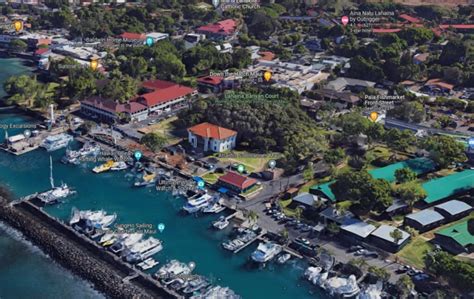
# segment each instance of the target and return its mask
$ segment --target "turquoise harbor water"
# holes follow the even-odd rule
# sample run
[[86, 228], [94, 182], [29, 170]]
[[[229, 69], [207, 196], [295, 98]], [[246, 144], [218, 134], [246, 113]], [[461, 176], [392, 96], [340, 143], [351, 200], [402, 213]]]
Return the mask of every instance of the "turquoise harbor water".
[[[259, 269], [252, 266], [249, 262], [250, 253], [255, 249], [257, 243], [234, 255], [222, 249], [220, 243], [227, 239], [228, 229], [219, 232], [209, 229], [210, 223], [219, 216], [184, 216], [179, 212], [185, 200], [179, 198], [175, 198], [168, 193], [156, 191], [152, 188], [132, 188], [133, 179], [126, 172], [95, 174], [91, 173], [91, 165], [72, 166], [60, 163], [60, 159], [64, 153], [64, 149], [52, 153], [55, 182], [63, 181], [79, 192], [64, 203], [46, 208], [47, 212], [63, 220], [68, 220], [73, 206], [82, 209], [104, 209], [110, 213], [117, 213], [118, 217], [116, 222], [122, 224], [150, 224], [156, 229], [157, 224], [164, 223], [166, 228], [162, 233], [156, 232], [155, 236], [163, 241], [164, 249], [154, 257], [162, 264], [171, 259], [197, 263], [195, 273], [209, 277], [213, 283], [230, 287], [244, 298], [326, 298], [301, 279], [305, 266], [302, 262], [293, 260], [284, 265], [279, 265], [270, 263], [264, 268]], [[0, 152], [0, 183], [5, 183], [18, 197], [47, 189], [49, 185], [49, 154], [40, 149], [19, 157]], [[82, 281], [67, 287], [64, 281], [64, 274], [44, 278], [40, 276], [34, 284], [41, 290], [43, 285], [52, 290], [46, 298], [70, 297], [64, 289], [69, 288], [70, 293], [78, 294], [82, 298], [98, 297]], [[13, 275], [10, 271], [27, 271], [28, 266], [13, 263], [8, 271], [1, 266], [5, 264], [0, 258], [0, 281], [4, 281], [4, 277], [21, 283], [25, 279], [18, 275]], [[30, 122], [34, 120], [27, 117], [12, 113], [0, 112], [0, 123]], [[0, 285], [0, 298], [19, 298], [18, 294], [24, 290], [23, 284], [16, 290], [13, 284], [5, 293]], [[48, 264], [36, 265], [32, 262], [31, 267], [41, 268], [52, 266]], [[0, 238], [0, 255], [9, 249], [3, 246]], [[36, 256], [41, 259], [41, 255], [27, 251], [26, 256]], [[0, 132], [0, 142], [5, 134]], [[16, 133], [11, 129], [10, 134]]]

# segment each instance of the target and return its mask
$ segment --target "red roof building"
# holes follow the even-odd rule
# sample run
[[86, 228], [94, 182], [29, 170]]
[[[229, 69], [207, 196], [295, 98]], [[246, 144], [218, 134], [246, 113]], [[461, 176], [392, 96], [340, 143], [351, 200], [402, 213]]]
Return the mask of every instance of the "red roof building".
[[180, 102], [185, 99], [186, 96], [196, 94], [197, 92], [195, 89], [172, 82], [160, 80], [150, 80], [152, 81], [147, 81], [142, 84], [143, 87], [152, 91], [138, 97], [137, 101], [148, 107], [150, 110], [152, 112], [159, 109], [163, 109], [164, 105], [173, 104], [169, 102]]
[[208, 38], [215, 39], [224, 39], [229, 37], [235, 34], [237, 30], [237, 22], [232, 19], [227, 19], [215, 23], [202, 26], [197, 28], [197, 33], [205, 34]]
[[148, 112], [147, 107], [137, 102], [131, 101], [127, 103], [119, 103], [118, 101], [114, 101], [110, 99], [105, 99], [98, 96], [94, 96], [81, 101], [81, 110], [86, 113], [95, 115], [102, 119], [107, 120], [117, 120], [122, 116], [119, 114], [124, 114], [130, 118], [130, 120], [142, 120], [147, 118]]
[[474, 24], [443, 24], [438, 26], [442, 29], [447, 29], [451, 28], [458, 29], [474, 29]]
[[146, 35], [142, 33], [135, 33], [125, 32], [118, 36], [124, 40], [131, 40], [129, 41], [136, 40], [144, 40], [146, 39]]
[[41, 49], [37, 49], [34, 53], [35, 56], [40, 56], [50, 52], [50, 49], [48, 48], [39, 48]]
[[221, 152], [233, 149], [235, 147], [236, 143], [237, 132], [226, 128], [222, 127], [206, 122], [194, 126], [189, 128], [188, 129], [188, 140], [195, 149], [202, 150], [205, 152], [210, 151], [217, 152]]
[[374, 33], [396, 33], [401, 31], [401, 29], [395, 28], [391, 29], [387, 28], [373, 28], [372, 31]]
[[218, 178], [218, 180], [219, 184], [229, 188], [235, 191], [242, 192], [244, 192], [248, 190], [254, 186], [257, 182], [255, 179], [244, 176], [234, 172], [229, 172], [224, 175]]
[[201, 77], [197, 79], [197, 83], [199, 91], [205, 93], [210, 93], [208, 92], [214, 93], [218, 93], [222, 91], [224, 86], [223, 82], [224, 78], [220, 76], [204, 76], [206, 77]]
[[262, 51], [257, 53], [262, 56], [261, 57], [259, 60], [271, 61], [275, 59], [276, 55], [272, 52], [268, 51]]
[[422, 20], [419, 19], [406, 14], [402, 14], [398, 16], [400, 17], [400, 18], [411, 23], [416, 23], [414, 24], [421, 23], [422, 23]]

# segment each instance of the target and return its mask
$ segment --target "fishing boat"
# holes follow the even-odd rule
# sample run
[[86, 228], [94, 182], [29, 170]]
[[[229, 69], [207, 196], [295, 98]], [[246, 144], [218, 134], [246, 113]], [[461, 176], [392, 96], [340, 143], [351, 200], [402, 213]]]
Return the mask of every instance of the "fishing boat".
[[179, 260], [171, 260], [171, 261], [160, 268], [155, 274], [156, 277], [160, 279], [172, 279], [178, 276], [179, 275], [188, 275], [194, 270], [195, 264], [193, 263], [186, 264], [178, 261]]
[[73, 137], [70, 135], [63, 133], [55, 135], [53, 135], [49, 136], [44, 139], [40, 145], [41, 147], [45, 148], [48, 152], [57, 150], [61, 148], [67, 147], [70, 142], [73, 141]]
[[159, 262], [158, 262], [152, 258], [149, 258], [144, 261], [140, 263], [137, 264], [137, 266], [143, 270], [147, 270], [152, 268], [159, 264]]
[[152, 172], [153, 173], [145, 173], [140, 181], [135, 182], [134, 185], [136, 187], [153, 186], [155, 183], [157, 179], [157, 177], [156, 173]]
[[68, 149], [67, 148], [65, 156], [60, 160], [64, 163], [67, 164], [67, 163], [72, 164], [78, 165], [80, 163], [80, 159], [84, 157], [86, 157], [93, 156], [93, 157], [97, 156], [100, 152], [100, 146], [94, 142], [87, 142], [81, 149], [76, 151]]
[[108, 171], [114, 166], [114, 161], [112, 160], [110, 160], [105, 163], [95, 167], [91, 170], [95, 173], [100, 173]]
[[210, 204], [204, 208], [202, 210], [203, 213], [219, 213], [225, 210], [226, 208], [220, 204], [218, 203], [213, 203], [215, 204]]
[[288, 253], [286, 253], [281, 255], [277, 258], [277, 262], [280, 264], [283, 264], [287, 262], [291, 257], [292, 256]]
[[118, 162], [114, 162], [113, 166], [109, 169], [112, 171], [118, 171], [125, 170], [129, 167], [128, 166], [124, 161], [120, 161]]
[[208, 280], [205, 277], [201, 276], [197, 276], [190, 280], [188, 285], [183, 291], [184, 294], [191, 294], [209, 286], [210, 284]]
[[190, 198], [187, 203], [183, 206], [183, 210], [184, 210], [189, 213], [195, 213], [207, 206], [212, 198], [212, 196], [206, 193], [195, 198]]
[[335, 276], [328, 279], [324, 284], [327, 290], [331, 296], [341, 298], [353, 298], [360, 293], [360, 289], [357, 283], [356, 277], [354, 275], [350, 275], [348, 278], [344, 278]]
[[282, 246], [271, 242], [266, 242], [268, 243], [260, 243], [257, 248], [251, 255], [252, 260], [258, 263], [264, 263], [271, 260], [272, 259], [282, 251]]
[[212, 223], [213, 227], [217, 229], [221, 230], [223, 229], [229, 225], [229, 222], [225, 216], [221, 216], [220, 218]]
[[69, 188], [67, 184], [63, 183], [59, 186], [55, 186], [54, 182], [53, 173], [53, 169], [52, 158], [50, 155], [50, 179], [51, 189], [47, 191], [41, 193], [37, 195], [37, 198], [41, 200], [43, 203], [47, 204], [51, 204], [56, 203], [62, 199], [72, 195], [76, 193], [75, 191]]
[[130, 249], [130, 253], [125, 256], [125, 260], [130, 263], [135, 263], [146, 259], [159, 252], [163, 249], [161, 241], [155, 238], [151, 237], [146, 240], [137, 243], [133, 245]]

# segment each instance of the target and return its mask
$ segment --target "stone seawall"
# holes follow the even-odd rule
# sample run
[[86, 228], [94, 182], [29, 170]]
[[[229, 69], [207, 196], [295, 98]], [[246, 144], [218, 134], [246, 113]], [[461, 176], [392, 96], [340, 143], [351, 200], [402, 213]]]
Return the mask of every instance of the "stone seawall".
[[178, 297], [161, 288], [150, 278], [140, 272], [138, 277], [127, 282], [123, 282], [124, 278], [132, 274], [134, 270], [107, 252], [98, 248], [90, 242], [55, 220], [27, 201], [14, 206], [10, 205], [8, 200], [0, 193], [0, 219], [21, 232], [30, 240], [61, 265], [94, 284], [95, 288], [110, 298], [175, 298]]

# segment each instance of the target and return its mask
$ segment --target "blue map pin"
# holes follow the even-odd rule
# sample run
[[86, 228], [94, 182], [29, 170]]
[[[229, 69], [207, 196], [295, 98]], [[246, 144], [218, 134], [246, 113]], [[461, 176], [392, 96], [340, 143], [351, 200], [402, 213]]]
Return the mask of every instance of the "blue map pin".
[[151, 37], [147, 37], [146, 40], [146, 45], [150, 47], [153, 46], [154, 42], [154, 39]]
[[163, 232], [165, 228], [165, 224], [161, 223], [159, 224], [158, 225], [158, 229], [161, 234]]
[[474, 148], [474, 137], [471, 137], [468, 141], [468, 143], [470, 147]]
[[199, 180], [197, 183], [197, 185], [199, 189], [203, 189], [205, 186], [205, 182], [203, 180]]
[[276, 164], [276, 161], [274, 160], [270, 160], [268, 163], [268, 164], [271, 169], [275, 168]]
[[134, 154], [135, 159], [138, 161], [140, 160], [142, 156], [142, 152], [140, 151], [135, 151]]

